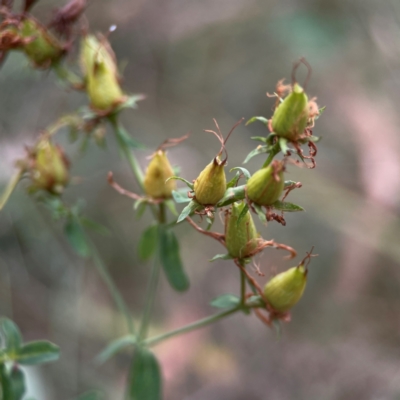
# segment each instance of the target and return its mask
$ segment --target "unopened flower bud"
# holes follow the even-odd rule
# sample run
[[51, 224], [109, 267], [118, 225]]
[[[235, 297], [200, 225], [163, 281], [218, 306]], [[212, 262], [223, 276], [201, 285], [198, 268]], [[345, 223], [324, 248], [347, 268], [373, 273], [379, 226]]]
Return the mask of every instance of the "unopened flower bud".
[[224, 168], [226, 163], [226, 159], [221, 161], [219, 156], [217, 156], [202, 171], [194, 182], [194, 186], [195, 198], [197, 202], [203, 205], [215, 205], [224, 196], [226, 189], [226, 178]]
[[31, 166], [30, 168], [31, 178], [33, 182], [33, 188], [45, 190], [53, 194], [57, 194], [58, 195], [62, 193], [69, 180], [69, 162], [60, 147], [52, 144], [49, 140], [45, 139], [39, 142], [31, 155]]
[[165, 181], [174, 175], [174, 172], [164, 150], [158, 150], [154, 155], [148, 166], [144, 180], [144, 188], [147, 195], [155, 199], [170, 198], [173, 190], [176, 190], [176, 184], [174, 180]]
[[27, 43], [23, 47], [23, 49], [28, 58], [32, 61], [34, 65], [41, 68], [45, 68], [56, 62], [60, 59], [64, 52], [62, 44], [43, 26], [37, 21], [31, 17], [24, 19], [21, 23], [20, 33], [22, 38], [26, 39]]
[[278, 105], [273, 115], [271, 125], [272, 123], [273, 132], [278, 136], [294, 141], [302, 134], [307, 125], [309, 117], [309, 112], [308, 97], [301, 86], [296, 83], [293, 86], [292, 92]]
[[307, 270], [305, 266], [301, 264], [275, 276], [264, 286], [264, 295], [266, 299], [275, 311], [283, 313], [288, 311], [299, 301], [303, 294], [307, 280]]
[[103, 37], [99, 39], [93, 35], [89, 35], [83, 38], [81, 45], [81, 67], [83, 72], [86, 76], [87, 91], [92, 107], [98, 110], [104, 111], [112, 109], [125, 100], [125, 96], [120, 87], [118, 80], [118, 72], [113, 52], [107, 40]]
[[255, 203], [262, 206], [269, 206], [279, 199], [283, 191], [284, 187], [283, 164], [281, 161], [274, 160], [270, 165], [255, 172], [247, 182], [247, 195], [250, 200]]
[[230, 211], [227, 215], [225, 221], [225, 241], [229, 254], [234, 258], [242, 259], [251, 256], [256, 249], [258, 244], [258, 240], [259, 236], [250, 212], [248, 210], [246, 213], [241, 219], [238, 225], [238, 219], [246, 205], [243, 201], [240, 203], [233, 203]]

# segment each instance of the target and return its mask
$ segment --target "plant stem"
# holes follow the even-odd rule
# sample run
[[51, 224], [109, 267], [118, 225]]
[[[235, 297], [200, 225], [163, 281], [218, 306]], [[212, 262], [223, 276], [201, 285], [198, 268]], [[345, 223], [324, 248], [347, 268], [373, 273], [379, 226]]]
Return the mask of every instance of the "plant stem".
[[241, 269], [240, 272], [240, 280], [241, 284], [240, 289], [240, 304], [242, 308], [245, 304], [245, 303], [246, 297], [245, 299], [246, 293], [245, 295], [246, 287], [246, 278], [244, 273]]
[[91, 253], [92, 259], [97, 270], [107, 287], [115, 303], [121, 314], [125, 317], [129, 333], [135, 336], [135, 330], [133, 320], [129, 310], [122, 297], [119, 291], [111, 277], [106, 266], [103, 262], [98, 253], [97, 249], [93, 243], [89, 243], [91, 244]]
[[268, 166], [272, 161], [275, 156], [276, 155], [280, 152], [280, 148], [279, 143], [278, 141], [273, 147], [267, 159], [263, 165], [262, 168], [264, 168]]
[[134, 174], [137, 181], [142, 190], [144, 189], [143, 183], [144, 177], [143, 172], [136, 158], [133, 154], [131, 150], [125, 143], [123, 139], [127, 134], [123, 126], [119, 122], [116, 115], [109, 116], [109, 120], [113, 128], [116, 135], [120, 150], [122, 151], [130, 165], [131, 169]]
[[157, 344], [169, 338], [195, 330], [206, 326], [226, 317], [236, 312], [241, 310], [240, 306], [221, 312], [197, 321], [177, 329], [148, 339], [143, 342], [147, 346], [152, 346]]
[[0, 199], [0, 211], [4, 207], [15, 188], [22, 176], [23, 172], [22, 168], [14, 174], [9, 182], [6, 187], [4, 192], [1, 194]]

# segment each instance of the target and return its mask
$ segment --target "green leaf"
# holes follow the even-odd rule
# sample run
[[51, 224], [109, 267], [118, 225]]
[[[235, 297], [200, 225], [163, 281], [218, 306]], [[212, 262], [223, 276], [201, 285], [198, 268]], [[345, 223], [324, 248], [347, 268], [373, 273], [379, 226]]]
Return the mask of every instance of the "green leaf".
[[127, 400], [162, 400], [162, 383], [160, 367], [156, 358], [152, 352], [148, 349], [142, 348], [136, 348], [131, 366], [128, 387]]
[[13, 360], [20, 364], [25, 365], [35, 365], [58, 360], [60, 351], [58, 346], [48, 341], [34, 341], [36, 342], [31, 342], [24, 345], [14, 354]]
[[243, 162], [244, 164], [246, 163], [255, 156], [260, 154], [264, 154], [267, 153], [270, 147], [271, 146], [265, 145], [259, 145], [248, 154]]
[[177, 191], [173, 190], [172, 193], [172, 195], [176, 203], [186, 203], [191, 201], [191, 200], [187, 195], [187, 191], [186, 188], [184, 193], [179, 190]]
[[232, 256], [228, 253], [226, 254], [218, 254], [216, 255], [211, 259], [208, 261], [211, 262], [218, 260], [228, 260], [232, 259]]
[[185, 179], [178, 176], [172, 176], [167, 179], [165, 183], [166, 183], [170, 180], [179, 180], [185, 183], [186, 183], [187, 187], [188, 186], [192, 191], [194, 187], [194, 184], [190, 182]]
[[247, 121], [245, 125], [247, 126], [248, 125], [256, 121], [262, 122], [264, 125], [268, 126], [268, 119], [264, 118], [266, 117], [258, 116], [254, 116]]
[[267, 141], [267, 138], [263, 136], [255, 136], [251, 137], [251, 139], [256, 141], [260, 141], [264, 143], [268, 142]]
[[210, 305], [217, 308], [232, 308], [238, 306], [240, 302], [240, 300], [237, 296], [230, 294], [223, 294], [216, 298], [211, 301]]
[[246, 180], [246, 183], [249, 178], [250, 180], [251, 175], [249, 171], [246, 169], [242, 167], [235, 167], [230, 170], [230, 172], [231, 172], [235, 170], [239, 171], [239, 172], [245, 176]]
[[178, 223], [186, 219], [186, 217], [190, 216], [192, 214], [198, 209], [204, 207], [198, 203], [194, 200], [191, 200], [189, 204], [183, 209], [177, 220], [177, 224]]
[[304, 208], [298, 205], [291, 203], [287, 202], [283, 202], [279, 200], [278, 200], [272, 204], [272, 207], [278, 210], [288, 212], [292, 212], [305, 211]]
[[265, 213], [260, 205], [257, 204], [253, 204], [253, 206], [260, 220], [263, 224], [267, 224], [267, 221]]
[[13, 395], [12, 400], [22, 400], [26, 391], [25, 381], [25, 377], [23, 372], [18, 366], [14, 365], [11, 369], [9, 376], [9, 379], [11, 384]]
[[90, 247], [87, 241], [85, 233], [78, 219], [73, 216], [69, 216], [64, 227], [64, 232], [71, 246], [75, 251], [79, 255], [83, 257], [88, 257], [90, 254]]
[[170, 230], [162, 229], [160, 233], [160, 257], [163, 268], [168, 281], [173, 289], [180, 292], [186, 291], [190, 285], [189, 280], [185, 272], [181, 261], [179, 249], [179, 244], [174, 233]]
[[128, 336], [125, 336], [115, 340], [108, 344], [106, 348], [96, 357], [96, 361], [98, 364], [102, 364], [105, 362], [117, 353], [126, 347], [134, 345], [136, 341], [135, 337], [131, 335], [126, 335]]
[[9, 319], [3, 317], [0, 321], [0, 327], [4, 341], [4, 346], [7, 353], [12, 353], [16, 351], [21, 347], [22, 341], [22, 337], [19, 329], [15, 323]]
[[245, 185], [240, 186], [227, 189], [225, 193], [223, 198], [217, 203], [217, 207], [223, 207], [230, 204], [234, 203], [236, 201], [243, 200], [245, 197]]
[[228, 182], [227, 183], [227, 189], [233, 187], [235, 187], [239, 179], [241, 174], [239, 173], [241, 172], [237, 172], [233, 178]]
[[2, 395], [1, 400], [14, 400], [14, 397], [12, 383], [5, 364], [1, 362], [0, 367], [0, 382]]
[[158, 226], [155, 224], [147, 228], [142, 234], [139, 240], [138, 247], [138, 255], [141, 260], [145, 261], [152, 257], [156, 251], [157, 247], [158, 239]]

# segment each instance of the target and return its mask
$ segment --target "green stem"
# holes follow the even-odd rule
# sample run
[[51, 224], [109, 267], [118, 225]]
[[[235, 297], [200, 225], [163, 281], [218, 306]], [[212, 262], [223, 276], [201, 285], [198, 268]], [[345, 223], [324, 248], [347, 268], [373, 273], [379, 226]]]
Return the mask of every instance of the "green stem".
[[91, 243], [91, 253], [94, 264], [99, 274], [103, 280], [107, 287], [115, 303], [121, 314], [125, 317], [129, 333], [132, 335], [135, 335], [135, 330], [133, 320], [129, 310], [122, 297], [119, 291], [111, 277], [106, 266], [101, 259], [97, 250], [93, 243]]
[[272, 161], [275, 156], [276, 155], [280, 152], [280, 148], [279, 143], [278, 141], [273, 147], [267, 159], [263, 165], [262, 168], [264, 168], [268, 166]]
[[147, 346], [152, 346], [172, 337], [192, 331], [206, 326], [211, 324], [232, 314], [241, 310], [240, 306], [221, 312], [197, 321], [177, 329], [148, 339], [143, 342]]
[[14, 174], [9, 182], [6, 187], [5, 190], [0, 197], [0, 210], [2, 210], [21, 178], [23, 173], [23, 172], [22, 168]]
[[55, 73], [58, 77], [60, 79], [69, 83], [73, 88], [77, 89], [81, 89], [84, 87], [84, 83], [82, 79], [77, 75], [68, 69], [60, 63], [55, 63], [52, 67]]
[[131, 150], [125, 143], [123, 139], [127, 134], [123, 126], [119, 122], [116, 114], [109, 116], [109, 120], [113, 128], [116, 135], [119, 146], [120, 149], [125, 156], [130, 165], [131, 169], [134, 174], [136, 179], [142, 190], [144, 189], [143, 183], [144, 177], [143, 171], [142, 171], [140, 166], [136, 158], [133, 154]]
[[246, 278], [244, 273], [241, 269], [240, 272], [240, 280], [241, 284], [240, 289], [240, 304], [242, 308], [245, 304], [246, 296], [245, 292], [246, 290]]

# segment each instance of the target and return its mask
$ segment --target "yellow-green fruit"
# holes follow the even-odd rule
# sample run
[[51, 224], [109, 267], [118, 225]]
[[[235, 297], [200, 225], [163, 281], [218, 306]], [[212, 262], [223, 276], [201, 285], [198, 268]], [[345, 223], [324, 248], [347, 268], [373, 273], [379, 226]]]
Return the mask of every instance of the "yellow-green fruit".
[[34, 188], [45, 190], [53, 194], [61, 194], [63, 191], [69, 180], [69, 163], [61, 149], [58, 146], [54, 145], [47, 140], [42, 140], [36, 147], [33, 157], [33, 162], [31, 170], [31, 176]]
[[257, 247], [259, 234], [258, 234], [250, 212], [248, 210], [238, 223], [238, 219], [246, 205], [243, 201], [240, 203], [233, 203], [230, 211], [227, 215], [225, 221], [225, 238], [226, 246], [230, 255], [234, 258], [242, 259], [251, 256]]
[[[279, 199], [283, 191], [284, 187], [283, 165], [278, 161], [274, 161], [274, 163], [255, 172], [247, 182], [247, 195], [250, 200], [255, 203], [262, 206], [269, 206]], [[279, 172], [275, 172], [278, 168]]]
[[296, 83], [295, 83], [292, 91], [275, 110], [272, 119], [272, 127], [275, 134], [286, 139], [294, 141], [302, 134], [307, 125], [309, 115], [308, 102], [308, 98], [302, 87]]
[[33, 40], [23, 46], [23, 49], [28, 58], [38, 67], [48, 67], [53, 63], [60, 59], [64, 51], [61, 44], [49, 31], [33, 18], [30, 17], [23, 20], [21, 24], [20, 34], [24, 39], [35, 38]]
[[125, 98], [118, 81], [118, 73], [113, 54], [111, 49], [105, 39], [99, 40], [93, 35], [89, 35], [83, 38], [81, 45], [81, 68], [86, 77], [87, 91], [92, 107], [102, 111], [111, 109], [122, 102]]
[[176, 184], [174, 180], [170, 180], [166, 182], [167, 179], [175, 175], [168, 159], [165, 152], [159, 149], [155, 154], [149, 164], [145, 175], [144, 182], [144, 188], [147, 195], [156, 198], [170, 198], [172, 195], [172, 191], [176, 189]]
[[307, 271], [303, 265], [294, 267], [273, 277], [264, 287], [264, 295], [269, 304], [278, 312], [287, 312], [299, 301], [303, 294], [306, 285], [307, 277]]
[[194, 186], [195, 198], [197, 202], [203, 205], [215, 205], [224, 196], [226, 189], [226, 178], [224, 168], [225, 162], [220, 160], [218, 156], [205, 167], [194, 182]]

